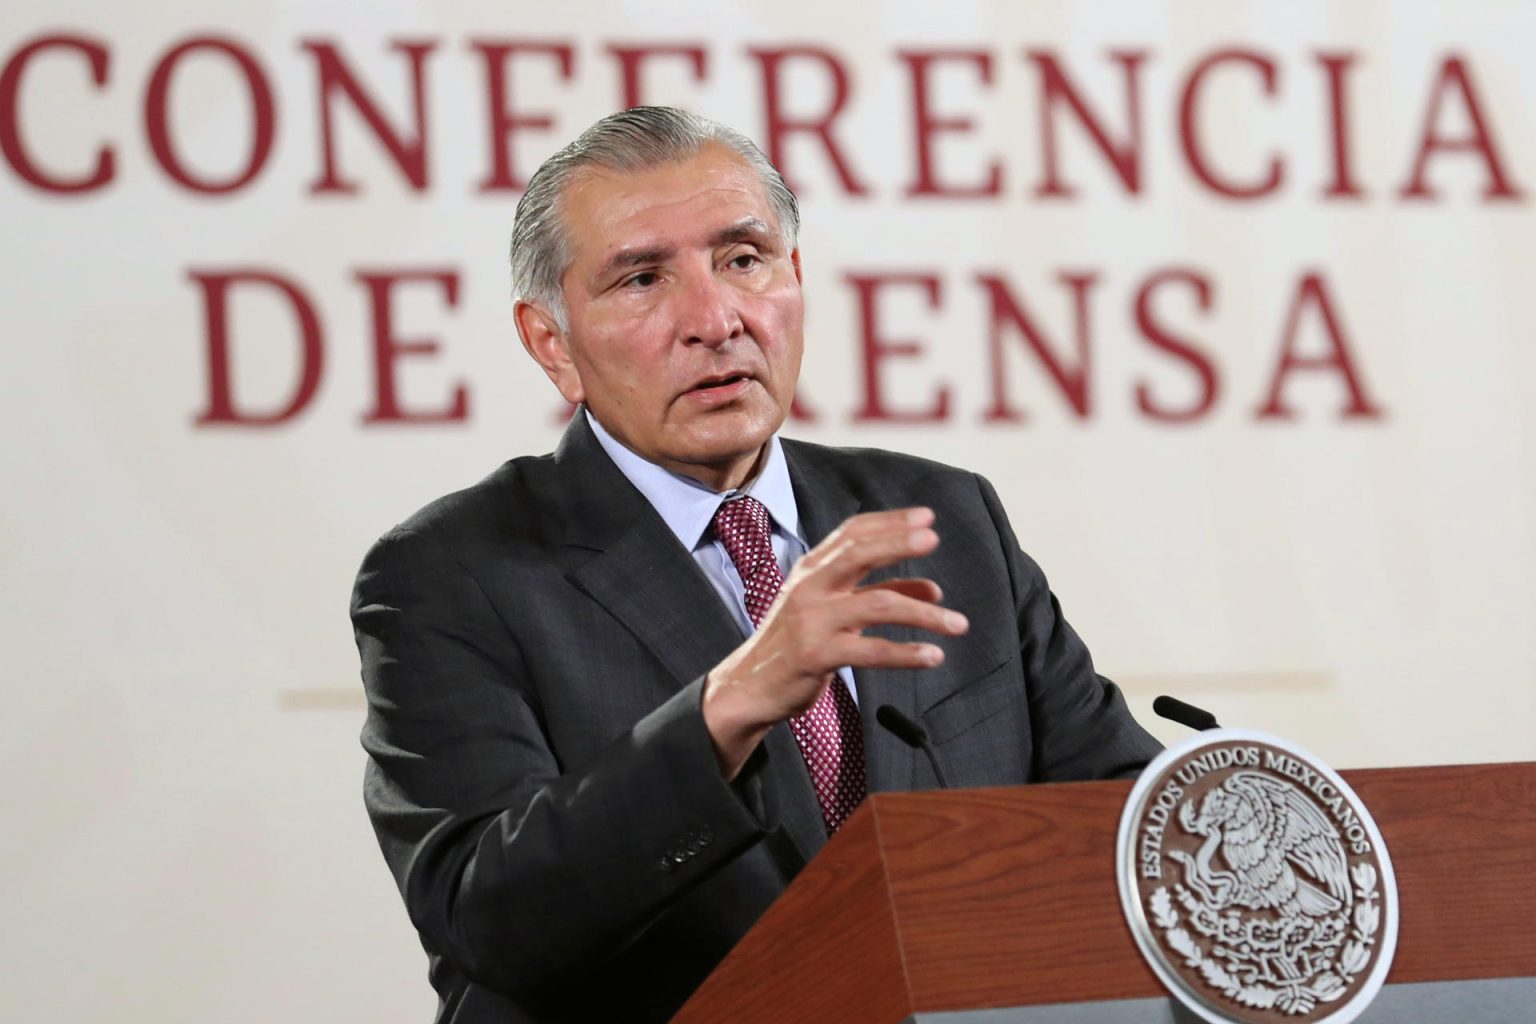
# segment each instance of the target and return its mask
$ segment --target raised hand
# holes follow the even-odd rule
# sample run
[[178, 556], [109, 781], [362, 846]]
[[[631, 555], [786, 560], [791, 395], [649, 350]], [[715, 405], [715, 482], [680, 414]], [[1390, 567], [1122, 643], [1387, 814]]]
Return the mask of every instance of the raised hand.
[[864, 635], [862, 631], [876, 625], [903, 625], [950, 636], [962, 635], [969, 626], [963, 614], [941, 607], [942, 592], [935, 582], [921, 578], [889, 580], [867, 585], [862, 581], [875, 569], [931, 554], [940, 543], [930, 508], [910, 508], [852, 516], [797, 563], [756, 632], [709, 673], [703, 694], [703, 714], [727, 778], [733, 777], [772, 725], [797, 715], [813, 705], [840, 666], [875, 668], [927, 668], [942, 663], [943, 650], [933, 643], [892, 641]]

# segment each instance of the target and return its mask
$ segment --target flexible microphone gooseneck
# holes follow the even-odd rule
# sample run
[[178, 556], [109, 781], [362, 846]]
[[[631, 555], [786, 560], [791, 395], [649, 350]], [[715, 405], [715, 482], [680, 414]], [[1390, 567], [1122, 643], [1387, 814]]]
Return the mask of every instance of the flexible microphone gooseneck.
[[877, 709], [875, 717], [878, 723], [910, 747], [921, 750], [928, 759], [940, 788], [949, 788], [948, 782], [939, 764], [925, 729], [893, 705], [884, 704]]
[[1186, 726], [1197, 731], [1204, 731], [1220, 728], [1217, 720], [1212, 713], [1170, 696], [1163, 695], [1156, 698], [1153, 703], [1153, 710], [1159, 716]]

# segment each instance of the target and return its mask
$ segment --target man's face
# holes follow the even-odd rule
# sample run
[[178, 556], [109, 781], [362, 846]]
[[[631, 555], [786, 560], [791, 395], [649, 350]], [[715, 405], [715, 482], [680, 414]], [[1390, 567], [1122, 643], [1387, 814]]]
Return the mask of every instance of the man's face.
[[565, 333], [532, 306], [518, 307], [523, 340], [568, 401], [585, 403], [608, 432], [646, 459], [720, 489], [740, 485], [751, 472], [763, 446], [787, 415], [798, 375], [803, 345], [803, 310], [798, 253], [788, 251], [771, 203], [751, 167], [727, 147], [710, 144], [693, 157], [629, 175], [591, 167], [577, 174], [562, 197], [562, 221], [571, 249], [571, 262], [561, 281], [569, 320]]

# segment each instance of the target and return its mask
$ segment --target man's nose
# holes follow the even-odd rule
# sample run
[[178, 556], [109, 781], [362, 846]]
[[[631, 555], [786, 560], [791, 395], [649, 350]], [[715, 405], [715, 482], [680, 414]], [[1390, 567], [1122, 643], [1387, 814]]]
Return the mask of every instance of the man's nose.
[[740, 335], [744, 329], [735, 300], [734, 290], [713, 272], [691, 275], [681, 295], [677, 327], [680, 338], [686, 344], [718, 345]]

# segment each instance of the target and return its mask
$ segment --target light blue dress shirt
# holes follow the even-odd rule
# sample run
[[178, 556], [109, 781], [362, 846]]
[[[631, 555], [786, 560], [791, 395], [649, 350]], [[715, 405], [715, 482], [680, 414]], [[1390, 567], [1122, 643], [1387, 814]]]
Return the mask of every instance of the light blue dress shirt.
[[[777, 434], [769, 440], [767, 456], [758, 474], [739, 489], [719, 493], [686, 476], [674, 473], [644, 459], [611, 436], [589, 412], [582, 410], [599, 443], [626, 478], [640, 491], [703, 571], [746, 638], [754, 629], [745, 604], [745, 588], [739, 573], [722, 543], [715, 538], [711, 525], [721, 503], [739, 494], [750, 495], [764, 505], [772, 521], [771, 543], [782, 574], [787, 578], [793, 566], [808, 550], [786, 462]], [[857, 702], [859, 696], [850, 667], [839, 668], [838, 673]]]

